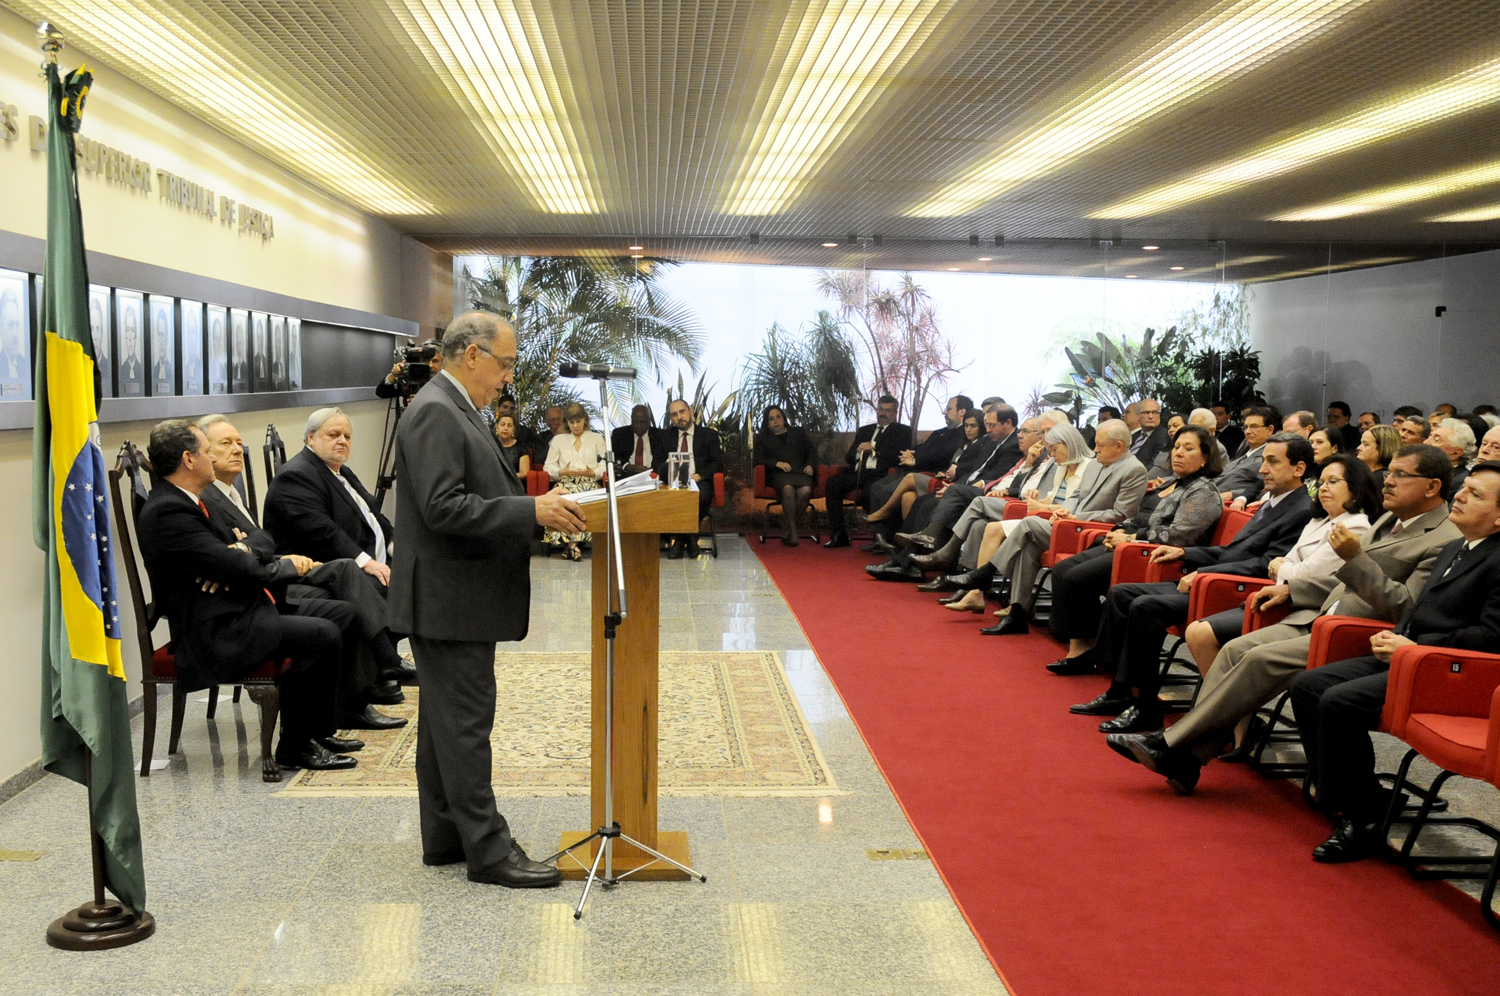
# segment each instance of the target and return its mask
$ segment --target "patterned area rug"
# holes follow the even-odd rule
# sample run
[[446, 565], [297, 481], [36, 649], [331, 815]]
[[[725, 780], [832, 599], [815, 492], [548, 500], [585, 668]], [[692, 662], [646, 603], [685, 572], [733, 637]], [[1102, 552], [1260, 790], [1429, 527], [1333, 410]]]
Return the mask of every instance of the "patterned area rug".
[[[659, 790], [665, 796], [797, 796], [837, 794], [835, 781], [809, 729], [776, 654], [757, 652], [662, 652], [659, 661]], [[502, 652], [496, 654], [496, 675], [501, 689], [492, 738], [494, 788], [501, 795], [587, 795], [589, 791], [590, 738], [589, 717], [590, 664], [587, 652]], [[279, 794], [302, 796], [415, 796], [415, 765], [420, 689], [408, 687], [404, 704], [381, 709], [410, 720], [406, 727], [391, 732], [359, 731], [366, 745], [354, 770], [333, 772], [299, 771]]]

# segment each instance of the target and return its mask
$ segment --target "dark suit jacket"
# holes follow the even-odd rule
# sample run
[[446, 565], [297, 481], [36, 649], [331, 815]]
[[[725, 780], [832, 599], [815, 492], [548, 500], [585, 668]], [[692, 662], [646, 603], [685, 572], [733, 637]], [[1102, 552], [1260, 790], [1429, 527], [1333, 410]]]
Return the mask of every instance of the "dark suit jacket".
[[1441, 554], [1425, 587], [1410, 611], [1396, 627], [1396, 632], [1421, 644], [1492, 652], [1500, 643], [1500, 535], [1491, 535], [1465, 554], [1456, 567], [1453, 562], [1466, 542], [1461, 539], [1449, 544]]
[[1171, 447], [1172, 443], [1170, 432], [1164, 424], [1152, 431], [1140, 448], [1134, 454], [1145, 467], [1150, 467], [1159, 453]]
[[[695, 471], [704, 482], [711, 482], [714, 474], [723, 472], [724, 467], [719, 438], [713, 429], [697, 424], [692, 431], [692, 443]], [[673, 426], [665, 430], [666, 441], [666, 452], [675, 451], [680, 444], [680, 431]], [[665, 468], [665, 453], [661, 462], [661, 467]]]
[[999, 479], [1021, 460], [1022, 454], [1020, 449], [1018, 432], [1014, 431], [998, 444], [991, 443], [991, 448], [982, 461], [971, 473], [972, 480], [966, 477], [960, 477], [960, 483], [971, 483], [977, 486], [985, 482]]
[[401, 490], [396, 512], [401, 541], [395, 548], [388, 599], [391, 630], [435, 639], [474, 642], [523, 640], [529, 628], [530, 577], [529, 572], [530, 541], [536, 525], [535, 498], [527, 497], [525, 484], [502, 458], [498, 441], [450, 378], [437, 375], [418, 392], [403, 417], [397, 433], [395, 471]]
[[278, 556], [274, 537], [239, 510], [232, 500], [223, 494], [214, 484], [210, 484], [199, 496], [209, 508], [213, 517], [246, 533], [249, 538], [247, 541], [254, 547], [264, 546], [266, 554]]
[[1238, 456], [1240, 448], [1244, 442], [1244, 433], [1242, 428], [1234, 423], [1230, 423], [1217, 433], [1218, 440], [1222, 444], [1232, 457]]
[[957, 427], [946, 427], [934, 431], [923, 441], [914, 448], [914, 463], [910, 469], [914, 471], [928, 473], [945, 471], [951, 465], [954, 452], [966, 441], [963, 429], [961, 425]]
[[[278, 553], [295, 553], [325, 562], [342, 558], [357, 559], [361, 552], [375, 556], [375, 535], [357, 505], [320, 459], [309, 449], [305, 448], [285, 463], [267, 490], [262, 514], [265, 528], [275, 537]], [[374, 500], [347, 465], [339, 472], [374, 511]], [[376, 516], [388, 545], [392, 541], [393, 529], [389, 520], [377, 512]]]
[[[885, 427], [875, 445], [876, 467], [871, 471], [864, 471], [866, 477], [876, 478], [885, 476], [891, 468], [899, 466], [900, 451], [911, 448], [911, 429], [903, 423], [895, 422]], [[858, 447], [874, 438], [878, 423], [871, 423], [857, 428], [854, 439], [846, 453], [845, 467], [848, 472], [856, 472]]]
[[1243, 527], [1232, 542], [1223, 546], [1199, 546], [1187, 548], [1183, 559], [1190, 572], [1212, 567], [1214, 572], [1265, 578], [1270, 560], [1286, 553], [1297, 540], [1312, 514], [1312, 500], [1304, 487], [1297, 487], [1266, 512]]
[[[205, 517], [195, 502], [177, 487], [166, 481], [157, 483], [141, 510], [138, 532], [142, 556], [150, 577], [157, 612], [169, 620], [178, 671], [188, 691], [231, 682], [268, 660], [280, 639], [279, 613], [263, 589], [269, 588], [275, 597], [282, 597], [286, 583], [297, 579], [296, 567], [270, 553], [230, 549], [236, 538], [225, 522]], [[203, 592], [198, 578], [218, 581], [224, 586], [215, 593]]]
[[[635, 433], [630, 425], [616, 427], [611, 434], [611, 448], [619, 464], [623, 466], [633, 463], [635, 448]], [[665, 430], [655, 427], [648, 427], [647, 432], [648, 444], [651, 450], [651, 460], [650, 469], [658, 473], [658, 477], [664, 477], [664, 469], [666, 461], [667, 443]], [[675, 429], [672, 437], [676, 439]]]
[[994, 442], [984, 435], [981, 436], [964, 449], [955, 468], [955, 480], [962, 481], [979, 468], [995, 447]]

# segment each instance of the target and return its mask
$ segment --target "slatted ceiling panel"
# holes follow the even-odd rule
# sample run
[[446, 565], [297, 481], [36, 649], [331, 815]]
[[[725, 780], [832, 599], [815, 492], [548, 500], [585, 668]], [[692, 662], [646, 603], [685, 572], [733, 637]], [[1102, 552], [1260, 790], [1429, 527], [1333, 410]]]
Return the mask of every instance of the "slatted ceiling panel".
[[[441, 9], [457, 0], [0, 0], [29, 18], [54, 20], [80, 54], [110, 64], [327, 190], [430, 242], [622, 253], [630, 237], [647, 238], [648, 253], [688, 258], [828, 265], [822, 239], [883, 232], [886, 245], [867, 250], [873, 266], [945, 269], [987, 254], [1006, 272], [1097, 273], [1101, 264], [1082, 239], [1131, 235], [1203, 246], [1208, 238], [1227, 238], [1243, 256], [1283, 256], [1246, 265], [1252, 280], [1326, 263], [1325, 238], [1370, 242], [1369, 261], [1400, 256], [1403, 244], [1458, 238], [1500, 240], [1500, 221], [1434, 226], [1423, 219], [1500, 201], [1500, 186], [1480, 186], [1385, 212], [1315, 223], [1270, 223], [1276, 214], [1500, 157], [1500, 104], [1449, 117], [1259, 182], [1133, 219], [1089, 217], [1109, 205], [1266, 146], [1275, 138], [1500, 56], [1500, 15], [1493, 0], [1369, 0], [1337, 29], [1141, 124], [1053, 173], [1030, 180], [972, 211], [941, 218], [907, 217], [908, 209], [1051, 114], [1067, 97], [1227, 6], [1232, 0], [934, 0], [932, 33], [869, 93], [784, 211], [764, 217], [727, 215], [723, 209], [765, 108], [767, 83], [786, 70], [785, 31], [853, 0], [466, 0], [477, 11], [503, 3], [536, 23], [530, 35], [553, 73], [549, 88], [575, 138], [566, 151], [599, 198], [593, 214], [560, 214], [538, 207], [533, 178], [517, 171], [463, 91], [444, 77], [410, 26], [412, 9]], [[188, 46], [191, 57], [165, 58], [150, 49], [144, 28]], [[985, 248], [996, 231], [1012, 240], [1004, 251]], [[265, 124], [246, 117], [242, 101], [256, 102]], [[985, 238], [978, 251], [964, 241], [972, 231]], [[764, 236], [757, 248], [742, 238], [753, 230]], [[1199, 259], [1180, 272], [1207, 272]]]

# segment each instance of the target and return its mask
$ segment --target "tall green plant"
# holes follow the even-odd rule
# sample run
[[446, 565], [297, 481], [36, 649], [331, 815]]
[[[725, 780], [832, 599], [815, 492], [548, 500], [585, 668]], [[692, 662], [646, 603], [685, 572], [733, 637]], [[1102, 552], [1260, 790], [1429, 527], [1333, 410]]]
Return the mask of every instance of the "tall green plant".
[[1094, 341], [1083, 340], [1063, 350], [1071, 366], [1064, 381], [1056, 385], [1058, 390], [1043, 397], [1045, 401], [1054, 405], [1092, 408], [1108, 404], [1123, 411], [1126, 405], [1140, 398], [1157, 395], [1176, 378], [1178, 330], [1174, 325], [1157, 341], [1155, 329], [1146, 329], [1138, 345], [1123, 336], [1118, 342], [1098, 332]]
[[753, 423], [767, 406], [781, 406], [792, 423], [813, 432], [833, 432], [852, 425], [857, 418], [860, 400], [860, 389], [854, 349], [841, 324], [827, 311], [819, 311], [815, 323], [798, 336], [788, 332], [776, 322], [767, 330], [761, 352], [748, 355], [740, 368], [738, 392], [741, 409]]

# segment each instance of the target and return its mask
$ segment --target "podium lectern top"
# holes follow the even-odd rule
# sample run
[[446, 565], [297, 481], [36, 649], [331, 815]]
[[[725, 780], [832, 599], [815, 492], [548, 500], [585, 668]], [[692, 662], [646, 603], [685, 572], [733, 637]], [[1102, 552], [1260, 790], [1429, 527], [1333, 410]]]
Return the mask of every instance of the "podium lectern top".
[[[663, 489], [633, 494], [617, 498], [620, 519], [619, 528], [621, 533], [655, 533], [670, 534], [695, 533], [698, 529], [698, 491], [689, 489]], [[582, 505], [589, 532], [603, 533], [607, 527], [607, 501], [599, 501]]]

